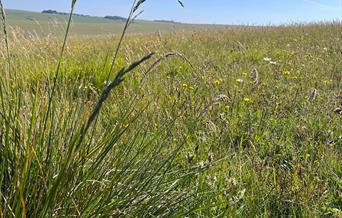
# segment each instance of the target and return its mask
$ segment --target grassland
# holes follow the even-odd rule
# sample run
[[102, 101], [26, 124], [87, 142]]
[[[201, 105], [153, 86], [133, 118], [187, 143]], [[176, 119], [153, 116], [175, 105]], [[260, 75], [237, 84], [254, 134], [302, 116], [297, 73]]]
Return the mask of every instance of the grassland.
[[[0, 217], [23, 216], [75, 216], [79, 217], [114, 216], [143, 217], [163, 216], [184, 217], [342, 217], [342, 115], [338, 109], [342, 107], [342, 38], [341, 23], [303, 26], [196, 30], [184, 32], [163, 32], [158, 34], [130, 35], [125, 39], [117, 57], [113, 72], [119, 72], [152, 51], [156, 54], [122, 78], [102, 106], [102, 110], [84, 135], [87, 124], [109, 81], [115, 81], [117, 73], [107, 77], [111, 67], [111, 57], [119, 40], [118, 36], [105, 36], [71, 37], [66, 44], [64, 58], [59, 62], [60, 50], [63, 43], [58, 36], [39, 37], [11, 32], [8, 56], [5, 43], [1, 43], [0, 119]], [[60, 75], [54, 78], [57, 66]]]
[[[38, 12], [34, 12], [18, 10], [7, 10], [7, 18], [9, 26], [17, 31], [30, 32], [40, 36], [54, 35], [55, 36], [64, 36], [66, 24], [68, 19], [68, 15], [44, 14]], [[106, 19], [99, 17], [89, 17], [73, 16], [73, 27], [70, 31], [70, 34], [75, 36], [88, 35], [120, 34], [126, 22]], [[214, 25], [200, 25], [188, 24], [161, 22], [138, 20], [132, 24], [128, 31], [131, 34], [139, 34], [154, 33], [159, 31], [164, 32], [170, 32], [175, 31], [180, 32], [185, 31], [189, 31], [197, 29], [211, 29], [224, 28], [224, 26]]]

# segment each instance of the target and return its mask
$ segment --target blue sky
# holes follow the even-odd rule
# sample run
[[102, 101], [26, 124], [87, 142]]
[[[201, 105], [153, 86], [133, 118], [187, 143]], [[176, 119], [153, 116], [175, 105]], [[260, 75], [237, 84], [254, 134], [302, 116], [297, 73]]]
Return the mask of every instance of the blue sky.
[[[342, 20], [342, 0], [183, 0], [186, 8], [182, 8], [177, 4], [177, 0], [147, 0], [143, 8], [144, 12], [140, 18], [153, 20], [158, 19], [172, 20], [190, 23], [230, 24], [280, 24], [296, 22], [306, 22], [336, 20]], [[78, 0], [76, 8], [76, 13], [80, 13], [99, 16], [112, 15], [126, 16], [129, 10], [132, 0]], [[52, 9], [65, 12], [69, 10], [70, 0], [3, 0], [5, 7], [12, 9], [21, 9], [35, 11], [39, 11], [47, 9]]]

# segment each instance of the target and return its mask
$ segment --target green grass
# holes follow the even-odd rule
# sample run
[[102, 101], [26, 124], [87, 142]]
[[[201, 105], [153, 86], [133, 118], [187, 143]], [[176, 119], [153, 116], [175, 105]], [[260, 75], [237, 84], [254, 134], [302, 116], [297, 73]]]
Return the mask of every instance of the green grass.
[[[342, 208], [342, 115], [333, 111], [342, 107], [342, 55], [341, 50], [342, 40], [341, 23], [302, 26], [219, 29], [213, 31], [200, 29], [194, 32], [165, 32], [157, 34], [132, 35], [125, 38], [112, 71], [116, 72], [153, 51], [157, 54], [123, 77], [122, 83], [114, 88], [109, 96], [103, 103], [101, 112], [83, 138], [85, 126], [103, 92], [111, 65], [111, 54], [120, 39], [106, 36], [71, 37], [67, 42], [63, 60], [59, 56], [62, 43], [59, 37], [29, 37], [19, 32], [11, 33], [9, 63], [6, 54], [5, 44], [1, 44], [0, 119], [0, 217], [23, 216], [80, 216], [84, 217], [113, 216], [148, 217], [152, 216], [197, 217], [340, 217]], [[160, 57], [172, 50], [184, 54], [167, 57], [150, 71], [149, 67]], [[250, 74], [254, 67], [258, 72], [257, 76]], [[56, 69], [60, 59], [61, 63], [57, 78]], [[112, 82], [117, 74], [113, 73], [109, 76]], [[55, 83], [55, 93], [51, 95]]]
[[[39, 36], [56, 35], [63, 35], [65, 31], [65, 28], [68, 17], [67, 15], [43, 14], [38, 12], [34, 12], [17, 10], [6, 10], [7, 15], [8, 25], [17, 30], [18, 32], [18, 29], [24, 32], [33, 32]], [[83, 35], [95, 35], [116, 34], [120, 34], [125, 23], [121, 21], [114, 21], [98, 17], [87, 17], [73, 16], [73, 27], [69, 34], [78, 36]], [[132, 27], [127, 31], [132, 34], [139, 34], [154, 33], [159, 31], [163, 32], [182, 31], [192, 31], [196, 29], [208, 29], [223, 28], [225, 26], [184, 24], [138, 20], [130, 26]]]

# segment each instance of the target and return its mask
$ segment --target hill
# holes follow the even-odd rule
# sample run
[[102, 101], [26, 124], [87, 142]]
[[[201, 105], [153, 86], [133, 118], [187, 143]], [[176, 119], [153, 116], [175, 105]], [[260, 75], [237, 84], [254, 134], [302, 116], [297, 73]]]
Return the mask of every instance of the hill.
[[[56, 34], [61, 36], [64, 32], [64, 28], [69, 15], [62, 13], [51, 11], [43, 13], [19, 10], [6, 10], [8, 21], [8, 23], [11, 27], [18, 28], [24, 31], [33, 31], [40, 35]], [[82, 15], [75, 15], [73, 18], [73, 26], [71, 32], [72, 35], [92, 35], [115, 34], [119, 34], [122, 30], [124, 24], [123, 20], [125, 18], [117, 16], [113, 16], [99, 17]], [[151, 33], [159, 31], [188, 31], [200, 28], [215, 28], [219, 26], [205, 25], [184, 24], [173, 22], [138, 20], [133, 23], [128, 33]]]

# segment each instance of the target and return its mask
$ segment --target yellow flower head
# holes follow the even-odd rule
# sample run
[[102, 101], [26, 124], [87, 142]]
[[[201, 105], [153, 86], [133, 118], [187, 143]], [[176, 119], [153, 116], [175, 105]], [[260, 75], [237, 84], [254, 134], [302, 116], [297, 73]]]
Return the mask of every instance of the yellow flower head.
[[213, 81], [214, 84], [218, 86], [219, 85], [223, 82], [222, 81], [221, 79], [217, 79]]
[[242, 84], [244, 81], [241, 79], [237, 79], [236, 82]]
[[325, 80], [322, 82], [326, 85], [332, 84], [332, 80]]
[[246, 101], [247, 103], [252, 102], [252, 99], [248, 97], [246, 97], [243, 99], [245, 103]]
[[287, 75], [287, 76], [291, 74], [291, 72], [287, 70], [286, 69], [283, 73], [283, 75]]

